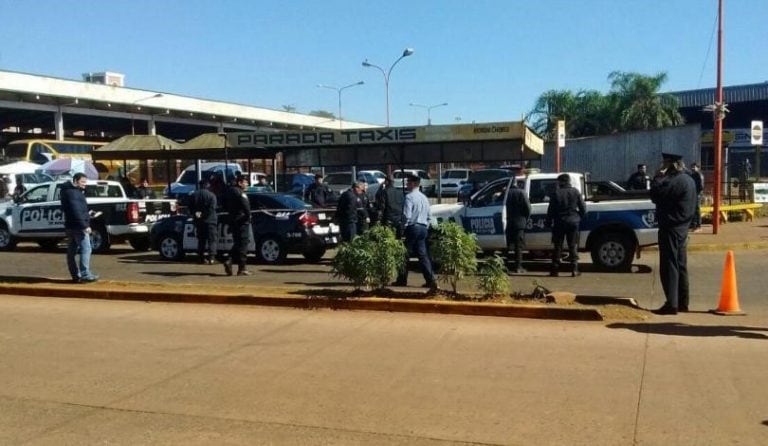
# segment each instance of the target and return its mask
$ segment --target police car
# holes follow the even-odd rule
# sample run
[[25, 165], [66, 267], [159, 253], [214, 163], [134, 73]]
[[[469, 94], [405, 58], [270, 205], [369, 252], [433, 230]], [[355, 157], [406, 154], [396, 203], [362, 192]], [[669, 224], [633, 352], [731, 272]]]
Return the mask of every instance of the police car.
[[[506, 214], [505, 205], [507, 192], [512, 181], [516, 181], [519, 187], [523, 188], [531, 203], [532, 213], [527, 223], [525, 243], [529, 252], [552, 251], [551, 230], [545, 226], [549, 195], [555, 190], [558, 174], [536, 173], [523, 178], [503, 178], [492, 181], [472, 196], [466, 204], [450, 204], [432, 205], [431, 210], [433, 223], [453, 221], [463, 226], [467, 231], [476, 235], [480, 249], [489, 252], [506, 250]], [[587, 213], [580, 225], [579, 251], [589, 251], [594, 265], [606, 270], [629, 271], [635, 254], [639, 257], [641, 248], [657, 244], [658, 229], [655, 214], [655, 205], [648, 199], [643, 197], [603, 202], [596, 202], [586, 196]], [[585, 184], [583, 174], [569, 173], [572, 185], [584, 194]]]
[[[310, 205], [292, 195], [276, 193], [247, 193], [252, 210], [251, 241], [247, 251], [254, 253], [258, 261], [267, 264], [281, 264], [288, 254], [302, 254], [307, 261], [314, 263], [319, 262], [328, 250], [337, 246], [340, 240], [339, 226], [333, 223], [333, 210], [323, 209], [312, 209]], [[152, 249], [156, 249], [163, 260], [182, 260], [186, 253], [196, 252], [198, 243], [193, 219], [185, 215], [179, 215], [161, 220], [152, 229], [151, 237]], [[226, 212], [218, 212], [218, 250], [222, 252], [230, 250], [233, 242], [228, 216]]]
[[[136, 250], [145, 250], [149, 248], [149, 233], [151, 225], [160, 218], [172, 215], [176, 210], [176, 200], [153, 199], [149, 200], [128, 199], [120, 183], [115, 181], [96, 181], [88, 180], [85, 192], [88, 208], [96, 215], [91, 221], [93, 250], [98, 253], [108, 250], [112, 242], [121, 239], [127, 240]], [[40, 184], [27, 190], [24, 194], [10, 202], [0, 203], [0, 250], [13, 250], [19, 241], [34, 241], [45, 249], [54, 249], [66, 236], [64, 225], [64, 218], [60, 200], [61, 188], [70, 181], [62, 180]]]

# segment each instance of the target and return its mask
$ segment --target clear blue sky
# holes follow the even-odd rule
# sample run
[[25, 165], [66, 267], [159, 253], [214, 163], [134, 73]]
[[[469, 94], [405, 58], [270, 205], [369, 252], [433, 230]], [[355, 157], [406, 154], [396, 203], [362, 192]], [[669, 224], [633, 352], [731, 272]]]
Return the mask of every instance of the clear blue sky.
[[[342, 97], [344, 118], [383, 125], [385, 121], [385, 90], [381, 72], [360, 66], [364, 58], [387, 69], [407, 46], [415, 49], [415, 55], [402, 60], [393, 70], [390, 85], [392, 125], [425, 124], [427, 111], [407, 104], [450, 104], [431, 111], [434, 124], [519, 120], [542, 92], [551, 89], [608, 89], [607, 74], [616, 70], [653, 74], [665, 70], [669, 75], [666, 91], [712, 87], [715, 83], [715, 36], [716, 0], [431, 0], [285, 0], [281, 1], [243, 0], [0, 0], [0, 69], [75, 79], [89, 71], [116, 71], [126, 74], [126, 86], [276, 109], [289, 104], [304, 112], [321, 109], [337, 113], [337, 96], [334, 91], [315, 87], [318, 83], [341, 86], [362, 80], [366, 84], [345, 90]], [[725, 0], [725, 85], [768, 81], [765, 45], [768, 40], [768, 0]]]

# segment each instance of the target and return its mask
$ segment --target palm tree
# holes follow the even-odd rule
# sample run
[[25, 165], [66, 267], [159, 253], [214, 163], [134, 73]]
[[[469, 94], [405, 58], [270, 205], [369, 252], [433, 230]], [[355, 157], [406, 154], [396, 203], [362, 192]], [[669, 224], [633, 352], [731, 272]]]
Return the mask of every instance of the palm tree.
[[578, 137], [610, 134], [621, 131], [653, 129], [684, 124], [684, 119], [677, 110], [678, 104], [677, 98], [671, 95], [659, 93], [660, 86], [668, 79], [666, 73], [659, 73], [654, 76], [649, 76], [633, 73], [614, 71], [607, 77], [611, 82], [611, 89], [606, 96], [595, 90], [580, 90], [575, 94], [569, 90], [550, 90], [542, 94], [537, 100], [532, 111], [527, 116], [533, 129], [550, 141], [555, 137], [555, 127], [557, 119], [565, 119], [568, 137]]
[[622, 131], [654, 129], [683, 124], [684, 119], [677, 110], [679, 103], [675, 96], [659, 93], [660, 87], [667, 79], [667, 74], [663, 72], [659, 73], [654, 76], [647, 76], [636, 73], [613, 71], [608, 78], [611, 82], [611, 90], [608, 95], [612, 97], [612, 103], [616, 106], [614, 118], [618, 118], [618, 128]]

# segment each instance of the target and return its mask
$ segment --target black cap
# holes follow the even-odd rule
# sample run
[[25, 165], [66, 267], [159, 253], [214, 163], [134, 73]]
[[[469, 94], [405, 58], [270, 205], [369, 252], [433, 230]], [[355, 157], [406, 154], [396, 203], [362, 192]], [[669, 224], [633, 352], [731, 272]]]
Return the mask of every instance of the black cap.
[[417, 176], [412, 174], [408, 174], [405, 179], [409, 182], [415, 183], [416, 184], [420, 184], [420, 177]]
[[662, 151], [662, 156], [663, 160], [668, 161], [672, 161], [672, 162], [681, 160], [684, 157], [681, 155], [669, 153], [663, 153]]
[[235, 177], [235, 181], [238, 183], [242, 181], [245, 181], [250, 183], [248, 176], [243, 174], [237, 174]]
[[637, 167], [638, 169], [646, 167], [646, 164], [640, 163], [642, 164], [637, 164]]

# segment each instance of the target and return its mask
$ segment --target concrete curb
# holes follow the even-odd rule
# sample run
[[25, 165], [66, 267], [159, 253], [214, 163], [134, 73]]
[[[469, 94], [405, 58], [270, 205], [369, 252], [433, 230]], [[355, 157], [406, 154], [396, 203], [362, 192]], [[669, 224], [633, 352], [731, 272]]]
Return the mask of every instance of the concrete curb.
[[172, 292], [152, 290], [126, 289], [88, 289], [88, 285], [50, 286], [7, 284], [0, 284], [0, 294], [9, 294], [26, 296], [146, 301], [155, 302], [177, 302], [254, 305], [306, 309], [357, 310], [485, 316], [565, 320], [598, 321], [605, 320], [597, 308], [574, 308], [537, 305], [525, 305], [404, 299], [376, 298], [363, 298], [343, 299], [318, 296], [270, 296], [245, 293], [222, 293]]
[[[759, 249], [768, 249], [768, 241], [757, 241], [753, 242], [725, 243], [699, 244], [688, 244], [688, 251], [700, 251], [704, 252], [711, 251], [746, 250]], [[650, 251], [657, 252], [659, 247], [655, 244], [654, 246], [643, 248], [643, 251]]]

